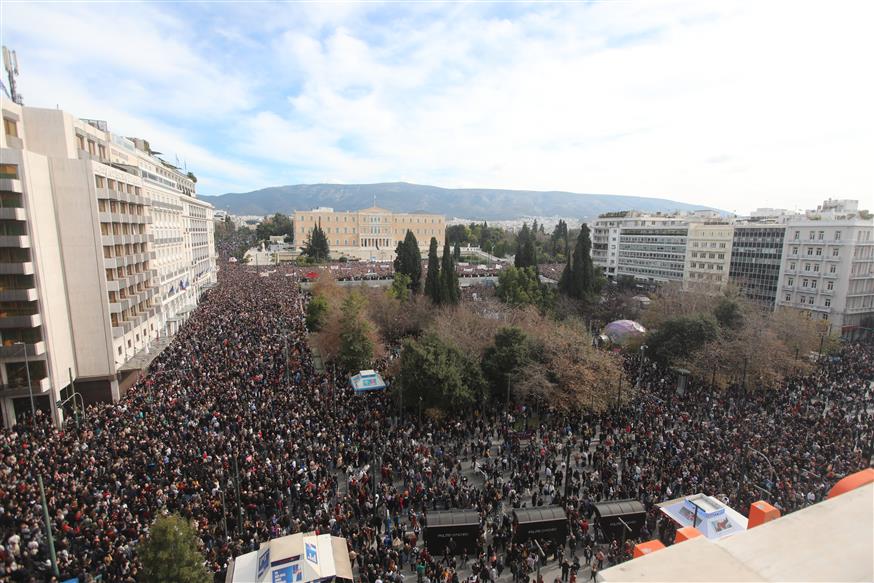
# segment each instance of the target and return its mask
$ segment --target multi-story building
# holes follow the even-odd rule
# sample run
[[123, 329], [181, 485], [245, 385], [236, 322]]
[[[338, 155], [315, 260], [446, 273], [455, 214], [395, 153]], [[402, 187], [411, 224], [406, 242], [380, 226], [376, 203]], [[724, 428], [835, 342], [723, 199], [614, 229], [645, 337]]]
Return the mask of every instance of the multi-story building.
[[602, 268], [609, 278], [628, 276], [647, 282], [681, 281], [683, 277], [688, 221], [688, 216], [678, 214], [662, 215], [646, 215], [636, 211], [625, 211], [601, 215], [593, 225], [592, 246], [593, 263]]
[[785, 225], [748, 223], [734, 225], [729, 277], [747, 297], [765, 307], [772, 310], [775, 305], [780, 273], [783, 243], [785, 235]]
[[441, 215], [421, 213], [394, 213], [388, 210], [374, 206], [366, 209], [355, 211], [335, 211], [331, 208], [322, 207], [309, 211], [296, 211], [294, 215], [295, 243], [300, 246], [305, 242], [314, 228], [319, 224], [327, 237], [332, 256], [346, 256], [377, 260], [388, 260], [393, 258], [395, 249], [398, 243], [404, 240], [407, 230], [412, 231], [416, 238], [422, 251], [427, 252], [432, 237], [436, 238], [439, 246], [443, 246], [445, 230], [445, 218]]
[[[138, 370], [125, 367], [135, 355], [147, 350], [169, 321], [195, 306], [200, 293], [215, 281], [211, 206], [196, 199], [193, 178], [152, 155], [143, 140], [131, 140], [109, 133], [105, 123], [78, 119], [60, 110], [23, 107], [3, 99], [4, 134], [2, 144], [2, 208], [0, 226], [5, 235], [0, 241], [7, 278], [0, 293], [5, 311], [0, 311], [2, 395], [3, 421], [8, 425], [30, 408], [30, 389], [34, 392], [36, 406], [62, 421], [56, 402], [69, 396], [71, 381], [86, 400], [115, 399], [135, 380]], [[165, 281], [178, 281], [186, 293], [178, 299], [168, 295]], [[23, 365], [25, 354], [19, 342], [27, 345], [27, 363]], [[153, 223], [158, 208], [159, 224]]]
[[688, 226], [685, 221], [677, 219], [662, 221], [638, 221], [637, 225], [624, 227], [620, 230], [616, 271], [616, 276], [630, 276], [650, 283], [676, 281], [682, 281], [685, 261]]
[[[822, 206], [802, 220], [794, 220], [786, 225], [786, 235], [783, 246], [777, 305], [803, 310], [813, 317], [828, 321], [832, 332], [851, 338], [858, 336], [874, 322], [874, 222], [857, 211], [857, 204], [845, 204], [849, 201], [828, 201]], [[837, 210], [829, 203], [844, 203]]]
[[718, 291], [726, 286], [729, 276], [733, 237], [733, 225], [724, 220], [701, 223], [689, 223], [683, 277], [684, 289], [708, 292]]

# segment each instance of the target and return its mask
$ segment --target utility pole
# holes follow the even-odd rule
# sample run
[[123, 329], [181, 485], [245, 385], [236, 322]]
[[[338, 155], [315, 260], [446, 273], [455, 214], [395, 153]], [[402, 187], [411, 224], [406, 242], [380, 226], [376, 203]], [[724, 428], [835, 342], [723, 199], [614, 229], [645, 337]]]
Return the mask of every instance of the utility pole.
[[33, 393], [31, 377], [29, 367], [29, 362], [27, 344], [23, 342], [17, 342], [14, 344], [19, 345], [23, 348], [24, 354], [26, 373], [32, 416], [31, 424], [35, 426], [36, 421], [35, 410], [35, 401]]
[[238, 531], [241, 538], [243, 534], [243, 515], [241, 493], [241, 486], [238, 465], [237, 454], [234, 454], [233, 458], [235, 475], [235, 486], [237, 495], [238, 507]]
[[44, 486], [41, 474], [38, 474], [38, 482], [40, 490], [41, 502], [43, 510], [45, 525], [47, 533], [47, 539], [49, 550], [51, 563], [53, 572], [56, 578], [59, 578], [59, 571], [57, 563], [51, 524], [50, 516], [47, 505]]

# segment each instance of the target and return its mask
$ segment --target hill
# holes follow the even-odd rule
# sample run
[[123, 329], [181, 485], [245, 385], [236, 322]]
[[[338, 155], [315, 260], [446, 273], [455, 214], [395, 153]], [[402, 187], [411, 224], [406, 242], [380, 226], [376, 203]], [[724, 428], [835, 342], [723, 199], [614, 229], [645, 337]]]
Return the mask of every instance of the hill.
[[464, 219], [507, 220], [529, 216], [558, 217], [591, 219], [604, 212], [634, 209], [647, 212], [688, 211], [709, 208], [665, 199], [618, 195], [586, 194], [556, 191], [539, 191], [484, 189], [451, 189], [399, 182], [372, 184], [320, 184], [271, 187], [246, 193], [233, 193], [202, 197], [219, 209], [238, 215], [266, 215], [278, 212], [291, 213], [295, 210], [308, 210], [320, 206], [343, 210], [356, 210], [372, 206], [375, 196], [378, 206], [397, 212], [425, 211]]

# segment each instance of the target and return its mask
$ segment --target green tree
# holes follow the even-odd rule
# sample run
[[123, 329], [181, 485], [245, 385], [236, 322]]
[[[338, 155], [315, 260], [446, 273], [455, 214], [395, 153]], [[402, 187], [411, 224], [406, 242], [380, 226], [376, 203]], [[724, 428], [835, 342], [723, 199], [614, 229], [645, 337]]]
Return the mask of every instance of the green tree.
[[517, 268], [536, 267], [536, 256], [534, 248], [534, 235], [530, 230], [526, 222], [523, 226], [516, 239], [516, 252], [513, 265]]
[[307, 241], [302, 249], [303, 254], [313, 261], [318, 262], [327, 260], [330, 254], [328, 240], [319, 223], [312, 231], [309, 236]]
[[354, 371], [364, 369], [370, 366], [373, 358], [374, 346], [369, 323], [362, 316], [365, 303], [365, 298], [357, 292], [350, 292], [344, 300], [341, 307], [340, 330], [340, 344], [337, 358], [340, 365], [345, 371]]
[[325, 297], [321, 295], [316, 295], [307, 303], [306, 318], [306, 326], [309, 331], [313, 332], [321, 330], [327, 319], [329, 305]]
[[410, 277], [404, 273], [396, 272], [391, 286], [388, 293], [394, 298], [403, 302], [409, 301], [411, 295], [410, 286]]
[[445, 235], [445, 239], [453, 243], [461, 243], [459, 242], [467, 243], [470, 241], [471, 231], [466, 225], [460, 224], [456, 225], [451, 225], [446, 228]]
[[444, 247], [439, 278], [440, 280], [441, 297], [442, 303], [452, 305], [458, 304], [460, 297], [460, 292], [458, 278], [452, 258], [450, 244], [446, 240]]
[[739, 303], [733, 299], [727, 298], [722, 298], [713, 310], [713, 314], [721, 327], [733, 330], [740, 329], [744, 324], [744, 317]]
[[591, 256], [591, 243], [588, 225], [583, 224], [580, 231], [572, 257], [568, 257], [567, 262], [559, 283], [560, 291], [570, 297], [580, 300], [588, 298], [596, 289], [594, 267]]
[[700, 314], [696, 316], [685, 316], [669, 319], [663, 322], [658, 329], [649, 333], [647, 337], [648, 353], [654, 360], [664, 365], [677, 364], [688, 358], [698, 349], [717, 338], [719, 331], [718, 323], [713, 316]]
[[179, 515], [173, 514], [166, 516], [160, 516], [151, 524], [148, 537], [138, 546], [138, 555], [142, 565], [141, 580], [156, 583], [208, 583], [212, 581], [212, 577], [206, 569], [204, 557], [198, 548], [199, 539], [193, 527]]
[[284, 236], [287, 242], [293, 241], [294, 233], [294, 227], [292, 219], [286, 215], [278, 212], [274, 215], [264, 220], [256, 226], [256, 236], [259, 241], [267, 240], [271, 236]]
[[457, 263], [461, 261], [461, 252], [460, 245], [458, 241], [456, 241], [454, 246], [453, 253], [453, 260]]
[[499, 402], [503, 400], [507, 394], [511, 376], [526, 366], [531, 360], [532, 345], [523, 331], [516, 327], [506, 327], [501, 329], [496, 333], [493, 345], [486, 350], [482, 360], [482, 368], [485, 378], [492, 390], [492, 397]]
[[411, 230], [407, 230], [404, 241], [397, 244], [396, 251], [396, 256], [393, 263], [394, 267], [396, 273], [402, 273], [408, 276], [410, 289], [414, 294], [419, 292], [421, 288], [422, 263], [421, 254], [417, 240], [415, 236]]
[[445, 410], [459, 410], [468, 407], [481, 398], [485, 386], [480, 367], [456, 347], [444, 342], [435, 334], [429, 333], [419, 340], [409, 339], [404, 343], [400, 360], [400, 370], [397, 380], [404, 394], [405, 402], [411, 407], [417, 406], [420, 398], [424, 408], [437, 408]]
[[441, 287], [440, 266], [437, 254], [437, 250], [438, 244], [436, 238], [432, 237], [430, 241], [425, 286], [425, 293], [434, 303], [439, 305], [443, 303], [443, 296]]
[[533, 305], [544, 309], [548, 307], [551, 297], [548, 291], [540, 282], [538, 275], [533, 267], [521, 268], [510, 267], [501, 271], [498, 278], [497, 295], [503, 302], [516, 306]]

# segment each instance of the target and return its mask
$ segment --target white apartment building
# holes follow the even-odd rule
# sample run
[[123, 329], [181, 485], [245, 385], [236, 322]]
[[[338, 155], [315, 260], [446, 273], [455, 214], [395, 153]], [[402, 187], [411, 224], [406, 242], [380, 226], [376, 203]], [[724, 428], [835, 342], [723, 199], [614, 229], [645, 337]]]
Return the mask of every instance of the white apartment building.
[[874, 219], [859, 212], [856, 201], [826, 201], [825, 205], [801, 219], [787, 223], [776, 305], [801, 309], [812, 316], [829, 322], [831, 332], [852, 338], [862, 335], [864, 328], [871, 328], [874, 321]]
[[727, 220], [700, 223], [689, 223], [688, 231], [683, 276], [684, 289], [708, 292], [713, 292], [722, 289], [728, 283], [730, 268], [734, 227]]
[[[139, 370], [128, 366], [133, 357], [148, 350], [149, 345], [194, 307], [201, 293], [215, 281], [211, 206], [196, 199], [192, 177], [152, 156], [143, 140], [131, 140], [109, 133], [105, 123], [78, 119], [60, 110], [23, 107], [3, 98], [2, 170], [0, 174], [0, 348], [1, 403], [3, 424], [9, 425], [30, 410], [30, 389], [34, 392], [36, 406], [60, 422], [63, 415], [56, 402], [71, 395], [71, 380], [86, 402], [118, 398], [135, 379]], [[169, 294], [170, 287], [183, 293]]]

